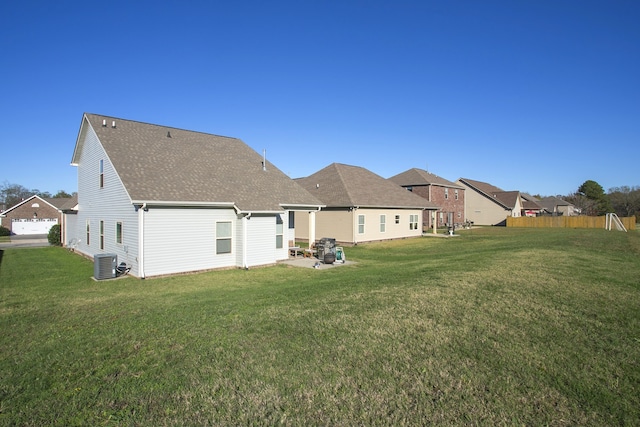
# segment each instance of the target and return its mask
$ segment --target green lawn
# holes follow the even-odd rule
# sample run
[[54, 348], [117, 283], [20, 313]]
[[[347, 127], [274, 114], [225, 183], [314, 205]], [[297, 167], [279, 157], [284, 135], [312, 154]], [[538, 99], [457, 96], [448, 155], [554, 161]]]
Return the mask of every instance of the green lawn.
[[345, 248], [347, 258], [358, 263], [328, 270], [300, 269], [282, 265], [246, 271], [232, 270], [145, 280], [132, 278], [93, 282], [93, 263], [60, 248], [6, 249], [0, 262], [0, 425], [344, 425], [637, 425], [640, 418], [640, 232], [482, 228], [460, 231], [457, 238], [428, 237]]

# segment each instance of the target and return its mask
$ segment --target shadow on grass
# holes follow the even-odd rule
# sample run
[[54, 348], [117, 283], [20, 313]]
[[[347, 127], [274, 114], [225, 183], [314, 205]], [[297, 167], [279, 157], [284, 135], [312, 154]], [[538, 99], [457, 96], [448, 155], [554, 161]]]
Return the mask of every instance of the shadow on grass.
[[2, 259], [4, 251], [5, 250], [0, 249], [0, 269], [2, 264]]

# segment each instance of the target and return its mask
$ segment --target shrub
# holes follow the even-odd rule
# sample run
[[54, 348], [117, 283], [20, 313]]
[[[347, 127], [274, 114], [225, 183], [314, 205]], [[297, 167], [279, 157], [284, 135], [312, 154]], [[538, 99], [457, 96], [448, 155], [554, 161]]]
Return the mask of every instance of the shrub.
[[51, 245], [61, 246], [62, 245], [61, 240], [61, 232], [60, 225], [58, 224], [54, 224], [49, 231], [48, 236], [48, 240]]
[[1, 226], [0, 227], [0, 236], [10, 236], [11, 232], [8, 228]]

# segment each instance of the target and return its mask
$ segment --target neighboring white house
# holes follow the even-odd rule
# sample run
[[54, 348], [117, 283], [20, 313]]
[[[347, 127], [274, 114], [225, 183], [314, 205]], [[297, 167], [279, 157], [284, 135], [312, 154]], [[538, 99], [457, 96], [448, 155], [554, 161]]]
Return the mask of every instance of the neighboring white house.
[[295, 237], [293, 218], [296, 211], [308, 214], [320, 209], [323, 204], [239, 139], [84, 113], [71, 162], [78, 169], [78, 206], [74, 221], [69, 221], [64, 244], [91, 258], [98, 254], [114, 254], [131, 268], [131, 274], [140, 278], [170, 274], [229, 267], [245, 268], [270, 264], [288, 258], [288, 242]]
[[485, 182], [477, 181], [464, 178], [460, 178], [456, 183], [465, 187], [465, 218], [477, 225], [506, 225], [506, 217], [520, 217], [522, 213], [523, 205], [522, 199], [519, 191], [506, 191]]
[[[422, 226], [423, 210], [438, 210], [437, 205], [362, 167], [334, 163], [309, 176], [295, 180], [326, 206], [315, 214], [316, 236], [334, 238], [339, 242], [347, 244], [356, 244], [362, 242], [422, 236]], [[296, 229], [297, 238], [312, 241], [316, 240], [309, 236], [305, 221], [298, 221]]]

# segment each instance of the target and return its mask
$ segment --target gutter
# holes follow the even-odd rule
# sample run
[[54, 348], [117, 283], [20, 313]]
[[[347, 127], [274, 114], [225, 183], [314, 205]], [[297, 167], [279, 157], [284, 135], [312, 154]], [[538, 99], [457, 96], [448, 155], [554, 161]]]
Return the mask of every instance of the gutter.
[[183, 201], [158, 201], [136, 200], [131, 200], [131, 203], [135, 205], [154, 206], [160, 206], [183, 207], [221, 207], [232, 208], [237, 209], [233, 202], [205, 202]]

